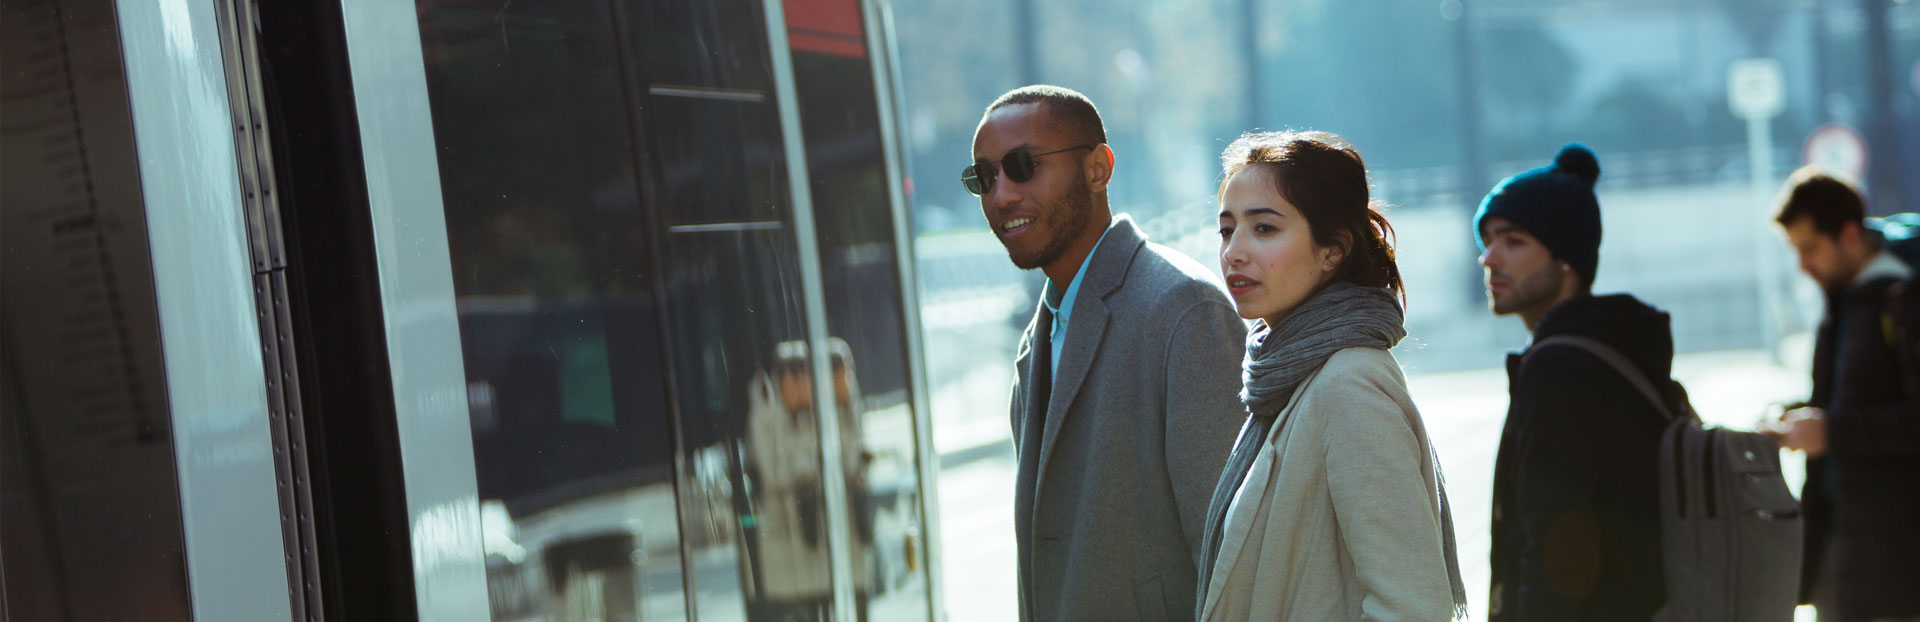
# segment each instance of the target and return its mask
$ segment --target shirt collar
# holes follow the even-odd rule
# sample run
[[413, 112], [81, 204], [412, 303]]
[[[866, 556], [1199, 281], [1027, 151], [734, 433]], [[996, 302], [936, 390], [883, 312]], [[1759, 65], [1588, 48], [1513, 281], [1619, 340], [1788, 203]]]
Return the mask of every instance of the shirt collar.
[[[1043, 293], [1042, 302], [1052, 313], [1056, 322], [1065, 324], [1070, 317], [1078, 289], [1090, 264], [1096, 255], [1100, 244], [1107, 235], [1104, 231], [1080, 266], [1064, 293], [1056, 296], [1054, 286], [1051, 280], [1047, 281]], [[1106, 232], [1113, 230], [1111, 225]]]

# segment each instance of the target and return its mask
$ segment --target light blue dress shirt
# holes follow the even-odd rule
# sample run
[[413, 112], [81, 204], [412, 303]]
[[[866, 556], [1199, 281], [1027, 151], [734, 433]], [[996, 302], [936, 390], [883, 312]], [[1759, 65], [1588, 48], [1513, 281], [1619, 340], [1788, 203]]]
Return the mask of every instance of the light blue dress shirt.
[[1053, 282], [1049, 279], [1044, 290], [1042, 303], [1052, 312], [1053, 320], [1049, 335], [1051, 348], [1051, 359], [1050, 376], [1057, 375], [1059, 359], [1074, 301], [1082, 280], [1106, 233], [1105, 231], [1090, 251], [1063, 294], [1056, 296]]

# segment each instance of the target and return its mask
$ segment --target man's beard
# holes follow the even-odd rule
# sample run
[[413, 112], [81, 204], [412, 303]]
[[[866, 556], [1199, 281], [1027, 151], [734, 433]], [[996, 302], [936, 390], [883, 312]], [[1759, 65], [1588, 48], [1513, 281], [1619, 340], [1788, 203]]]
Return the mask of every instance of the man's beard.
[[1027, 270], [1043, 267], [1060, 259], [1072, 243], [1083, 233], [1091, 221], [1092, 201], [1089, 187], [1084, 178], [1076, 177], [1076, 183], [1060, 201], [1040, 217], [1051, 237], [1037, 251], [1024, 255], [1015, 254], [1012, 248], [1008, 249], [1010, 259], [1018, 269]]
[[1505, 315], [1519, 312], [1523, 310], [1548, 304], [1558, 295], [1565, 275], [1550, 264], [1520, 279], [1513, 280], [1510, 290], [1504, 298], [1493, 298], [1493, 312], [1497, 315]]

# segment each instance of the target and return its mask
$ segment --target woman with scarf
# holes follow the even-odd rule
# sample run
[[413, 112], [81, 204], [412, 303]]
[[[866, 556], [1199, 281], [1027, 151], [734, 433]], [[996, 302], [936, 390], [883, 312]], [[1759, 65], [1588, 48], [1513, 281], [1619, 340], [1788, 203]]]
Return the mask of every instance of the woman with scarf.
[[1199, 620], [1448, 620], [1464, 614], [1465, 602], [1441, 475], [1422, 422], [1390, 348], [1403, 338], [1403, 288], [1390, 239], [1392, 227], [1370, 199], [1364, 159], [1342, 137], [1324, 132], [1248, 133], [1226, 149], [1220, 197], [1221, 269], [1241, 317], [1256, 321], [1247, 341], [1241, 398], [1250, 414], [1212, 497], [1201, 551]]

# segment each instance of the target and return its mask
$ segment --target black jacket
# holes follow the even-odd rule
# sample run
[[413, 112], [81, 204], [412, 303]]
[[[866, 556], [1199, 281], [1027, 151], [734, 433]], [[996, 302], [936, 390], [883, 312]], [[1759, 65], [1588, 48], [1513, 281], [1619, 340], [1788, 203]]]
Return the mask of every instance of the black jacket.
[[[1897, 319], [1892, 300], [1897, 277], [1870, 278], [1843, 292], [1829, 292], [1827, 314], [1817, 335], [1811, 405], [1827, 410], [1827, 452], [1824, 458], [1809, 460], [1802, 498], [1807, 521], [1805, 583], [1819, 583], [1820, 602], [1838, 606], [1841, 619], [1920, 616], [1920, 370], [1916, 370], [1914, 336], [1920, 329], [1913, 312]], [[1813, 595], [1803, 588], [1803, 601]]]
[[[1495, 466], [1491, 561], [1490, 619], [1497, 621], [1647, 620], [1664, 602], [1658, 497], [1658, 447], [1667, 421], [1609, 366], [1586, 352], [1568, 347], [1548, 347], [1523, 360], [1520, 352], [1508, 356], [1511, 400]], [[1628, 295], [1576, 297], [1547, 312], [1534, 332], [1534, 342], [1565, 333], [1601, 340], [1627, 356], [1658, 386], [1669, 385], [1673, 352], [1669, 315]]]

